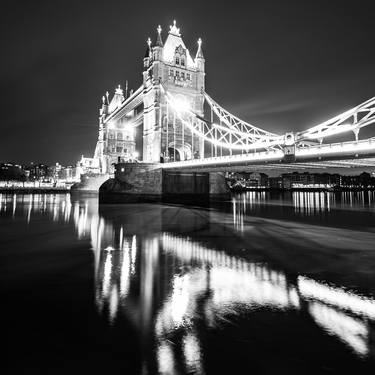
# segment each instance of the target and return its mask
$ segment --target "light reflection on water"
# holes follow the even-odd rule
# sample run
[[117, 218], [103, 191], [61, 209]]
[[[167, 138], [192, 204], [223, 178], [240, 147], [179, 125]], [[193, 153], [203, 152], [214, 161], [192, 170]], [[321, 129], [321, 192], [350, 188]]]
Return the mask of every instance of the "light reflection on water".
[[232, 201], [233, 223], [237, 229], [243, 230], [243, 225], [244, 217], [257, 213], [269, 211], [272, 207], [275, 211], [278, 209], [280, 214], [281, 210], [286, 214], [300, 217], [329, 216], [332, 210], [341, 211], [354, 211], [375, 212], [375, 191], [364, 191], [352, 192], [348, 191], [342, 192], [322, 192], [300, 191], [277, 193], [262, 191], [250, 191], [239, 193], [233, 196]]
[[[153, 206], [153, 224], [148, 228], [145, 221], [148, 215], [127, 215], [119, 218], [99, 209], [94, 200], [71, 200], [70, 195], [30, 195], [18, 196], [0, 195], [0, 214], [11, 213], [13, 218], [22, 217], [29, 223], [37, 213], [49, 214], [54, 222], [73, 222], [79, 239], [90, 239], [94, 258], [96, 305], [99, 312], [114, 327], [119, 316], [126, 316], [137, 329], [142, 340], [149, 343], [144, 349], [144, 374], [148, 371], [149, 363], [155, 363], [160, 374], [191, 373], [204, 374], [204, 345], [201, 340], [201, 329], [222, 329], [236, 316], [248, 316], [254, 311], [265, 309], [281, 313], [294, 312], [307, 316], [327, 334], [338, 339], [358, 357], [365, 358], [373, 355], [370, 344], [371, 330], [375, 320], [375, 300], [371, 297], [366, 297], [337, 285], [332, 285], [301, 275], [290, 277], [284, 272], [273, 268], [266, 263], [253, 262], [238, 254], [233, 254], [213, 241], [182, 234], [169, 223], [164, 223], [164, 207]], [[290, 203], [297, 214], [308, 215], [330, 211], [332, 207], [346, 208], [358, 204], [372, 209], [374, 203], [373, 194], [364, 193], [353, 198], [344, 192], [337, 203], [337, 196], [325, 193], [306, 193], [292, 193]], [[250, 192], [234, 198], [232, 204], [233, 230], [242, 232], [246, 226], [246, 217], [257, 205], [266, 203], [270, 199], [266, 192]], [[281, 200], [273, 200], [271, 204], [282, 204]]]

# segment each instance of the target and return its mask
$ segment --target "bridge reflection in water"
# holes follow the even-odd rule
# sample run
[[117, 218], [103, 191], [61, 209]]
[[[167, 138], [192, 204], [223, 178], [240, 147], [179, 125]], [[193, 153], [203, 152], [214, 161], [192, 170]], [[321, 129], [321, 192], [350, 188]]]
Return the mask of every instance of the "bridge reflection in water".
[[[166, 373], [204, 373], [204, 357], [207, 343], [203, 331], [218, 329], [235, 323], [236, 319], [264, 309], [278, 313], [292, 313], [310, 320], [327, 335], [336, 338], [358, 357], [364, 359], [374, 356], [370, 343], [375, 317], [375, 300], [353, 291], [299, 274], [289, 274], [263, 261], [250, 261], [245, 251], [239, 247], [226, 251], [227, 242], [216, 239], [218, 217], [232, 232], [231, 241], [236, 241], [236, 237], [251, 229], [246, 223], [246, 217], [257, 204], [268, 199], [265, 193], [254, 193], [234, 197], [232, 214], [214, 210], [202, 211], [161, 205], [130, 207], [108, 207], [99, 210], [94, 202], [85, 200], [71, 201], [69, 195], [39, 195], [20, 197], [0, 196], [0, 212], [8, 210], [17, 216], [17, 202], [28, 203], [23, 215], [29, 222], [34, 212], [44, 212], [52, 215], [52, 220], [69, 222], [73, 219], [79, 239], [90, 238], [94, 257], [96, 304], [98, 311], [114, 327], [119, 317], [124, 316], [137, 328], [144, 358], [144, 371]], [[309, 215], [313, 212], [308, 202], [314, 202], [314, 211], [328, 211], [335, 197], [320, 193], [303, 193], [291, 197], [292, 208], [297, 212]], [[182, 209], [184, 218], [183, 222], [172, 220]], [[345, 197], [342, 201], [342, 208], [351, 203]]]
[[[288, 280], [284, 272], [273, 269], [265, 264], [252, 263], [239, 256], [234, 256], [207, 243], [198, 241], [188, 236], [179, 235], [163, 230], [162, 209], [160, 207], [160, 233], [143, 235], [137, 241], [137, 234], [126, 230], [127, 226], [102, 219], [85, 222], [93, 235], [92, 242], [96, 257], [96, 275], [97, 303], [99, 310], [107, 315], [109, 321], [114, 324], [118, 314], [124, 313], [131, 317], [145, 338], [157, 346], [156, 358], [161, 373], [174, 373], [182, 362], [188, 371], [202, 371], [202, 346], [198, 332], [203, 321], [206, 328], [215, 328], [229, 321], [233, 315], [261, 308], [284, 311], [289, 310], [302, 310], [330, 335], [335, 336], [359, 356], [364, 357], [370, 355], [369, 339], [370, 322], [375, 319], [375, 301], [339, 287], [328, 285], [300, 275], [294, 280]], [[329, 205], [322, 205], [318, 208], [329, 210]], [[79, 217], [88, 217], [84, 209]], [[139, 294], [134, 295], [131, 290], [139, 290]]]
[[244, 217], [249, 213], [261, 214], [269, 217], [279, 214], [290, 217], [314, 217], [319, 216], [319, 221], [322, 215], [330, 216], [331, 210], [342, 211], [358, 211], [375, 212], [375, 191], [341, 192], [318, 192], [301, 191], [272, 193], [264, 191], [249, 191], [247, 192], [239, 193], [232, 198], [233, 225], [239, 230], [243, 229], [243, 223]]

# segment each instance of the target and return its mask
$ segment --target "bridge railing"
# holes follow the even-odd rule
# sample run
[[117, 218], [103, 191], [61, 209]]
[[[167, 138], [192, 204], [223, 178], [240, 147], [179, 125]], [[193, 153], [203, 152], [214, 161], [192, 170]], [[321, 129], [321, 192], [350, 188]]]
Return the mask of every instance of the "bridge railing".
[[258, 152], [243, 154], [239, 154], [211, 157], [206, 158], [202, 159], [194, 159], [181, 161], [177, 161], [169, 162], [162, 164], [163, 169], [175, 168], [191, 166], [202, 166], [209, 165], [241, 162], [245, 162], [274, 160], [278, 160], [284, 157], [283, 151], [279, 149], [270, 150]]
[[368, 151], [375, 151], [375, 138], [371, 138], [365, 140], [351, 141], [335, 143], [314, 145], [308, 147], [296, 149], [296, 156], [311, 156], [315, 155], [318, 156], [323, 154], [348, 153], [362, 153]]

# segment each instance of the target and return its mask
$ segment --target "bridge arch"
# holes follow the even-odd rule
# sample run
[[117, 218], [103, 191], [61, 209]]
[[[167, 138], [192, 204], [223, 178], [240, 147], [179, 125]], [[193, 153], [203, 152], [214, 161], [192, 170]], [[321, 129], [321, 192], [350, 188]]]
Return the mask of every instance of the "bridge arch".
[[177, 142], [170, 142], [168, 145], [168, 156], [170, 161], [180, 161], [191, 160], [192, 158], [192, 148], [190, 144], [185, 142], [182, 146], [182, 144]]

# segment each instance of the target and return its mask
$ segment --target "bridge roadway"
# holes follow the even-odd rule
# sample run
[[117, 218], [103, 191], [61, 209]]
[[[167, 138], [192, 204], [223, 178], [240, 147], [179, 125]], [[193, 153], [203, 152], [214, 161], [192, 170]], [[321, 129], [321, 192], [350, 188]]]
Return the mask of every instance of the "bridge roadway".
[[188, 172], [199, 171], [203, 172], [218, 171], [251, 171], [253, 170], [262, 171], [299, 170], [323, 170], [327, 172], [344, 169], [348, 170], [352, 169], [361, 168], [361, 171], [375, 171], [375, 138], [371, 138], [366, 140], [353, 141], [320, 145], [305, 147], [296, 147], [294, 155], [286, 155], [282, 149], [275, 149], [271, 150], [205, 158], [182, 161], [164, 163], [160, 166], [166, 170], [182, 170]]

